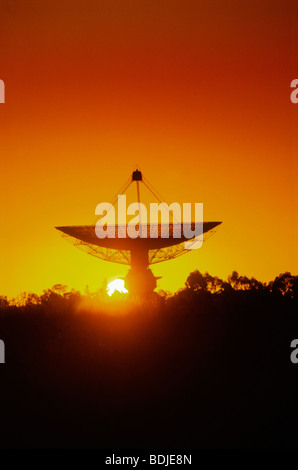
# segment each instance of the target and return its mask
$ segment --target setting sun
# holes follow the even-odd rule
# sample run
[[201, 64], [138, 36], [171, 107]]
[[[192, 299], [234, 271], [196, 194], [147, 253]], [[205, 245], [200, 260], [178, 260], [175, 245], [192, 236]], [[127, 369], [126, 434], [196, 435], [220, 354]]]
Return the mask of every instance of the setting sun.
[[115, 279], [108, 284], [107, 289], [107, 293], [110, 297], [115, 291], [117, 292], [124, 293], [128, 293], [128, 291], [125, 287], [124, 284], [125, 284], [123, 279]]

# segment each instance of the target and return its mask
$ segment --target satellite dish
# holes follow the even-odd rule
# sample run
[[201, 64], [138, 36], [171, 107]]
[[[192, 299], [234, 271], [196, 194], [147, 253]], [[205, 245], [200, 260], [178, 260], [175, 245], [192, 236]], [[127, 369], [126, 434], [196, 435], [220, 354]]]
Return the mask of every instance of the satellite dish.
[[[162, 237], [162, 223], [156, 224], [154, 228], [156, 232], [153, 239], [150, 236], [150, 224], [143, 225], [140, 220], [140, 233], [144, 235], [132, 239], [126, 232], [126, 238], [123, 238], [123, 231], [127, 232], [128, 226], [118, 225], [113, 226], [113, 230], [115, 237], [98, 238], [95, 231], [95, 225], [66, 226], [54, 227], [58, 230], [62, 232], [64, 237], [74, 245], [89, 254], [106, 261], [127, 265], [131, 267], [125, 279], [127, 288], [129, 293], [141, 296], [151, 295], [156, 287], [156, 281], [157, 279], [149, 268], [149, 265], [158, 263], [173, 259], [190, 251], [185, 248], [185, 242], [190, 240], [183, 235], [183, 231], [181, 231], [181, 235], [178, 239], [175, 230], [175, 225], [182, 223], [173, 221], [169, 226], [169, 235], [166, 239]], [[153, 188], [151, 184], [146, 180], [140, 170], [136, 169], [132, 174], [130, 178], [120, 190], [119, 195], [125, 194], [127, 190], [132, 184], [136, 184], [138, 204], [140, 204], [140, 184], [144, 184], [151, 193], [160, 203], [164, 202]], [[210, 235], [221, 222], [203, 222], [203, 236], [205, 242], [207, 233]], [[190, 226], [193, 231], [195, 228], [195, 222], [190, 222]], [[112, 203], [115, 205], [116, 201]]]

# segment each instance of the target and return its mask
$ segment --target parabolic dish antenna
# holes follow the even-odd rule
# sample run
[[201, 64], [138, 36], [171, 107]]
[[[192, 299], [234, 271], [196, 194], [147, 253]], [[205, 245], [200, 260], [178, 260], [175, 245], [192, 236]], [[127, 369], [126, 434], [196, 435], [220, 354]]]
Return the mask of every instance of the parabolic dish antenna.
[[[64, 237], [74, 245], [89, 254], [103, 260], [131, 266], [125, 280], [128, 291], [132, 294], [144, 296], [152, 293], [156, 286], [157, 279], [149, 268], [149, 265], [173, 259], [190, 251], [185, 246], [185, 242], [191, 241], [191, 239], [186, 238], [181, 229], [181, 236], [177, 237], [175, 226], [182, 223], [173, 221], [169, 225], [169, 232], [167, 238], [162, 237], [163, 224], [159, 223], [154, 225], [140, 223], [141, 231], [142, 235], [135, 238], [130, 238], [127, 225], [114, 225], [106, 230], [113, 229], [114, 237], [98, 238], [95, 229], [95, 225], [66, 226], [54, 227], [58, 230], [62, 232]], [[165, 203], [161, 199], [157, 192], [139, 170], [135, 170], [129, 179], [121, 189], [118, 194], [123, 195], [132, 184], [136, 184], [138, 205], [140, 203], [140, 184], [143, 184], [160, 204]], [[222, 222], [203, 222], [202, 232], [204, 241], [206, 240], [207, 236], [213, 234], [214, 230]], [[189, 223], [191, 229], [195, 230], [195, 222]], [[111, 203], [115, 205], [119, 197]], [[154, 230], [154, 238], [152, 238], [152, 230]], [[126, 238], [123, 237], [126, 231]]]

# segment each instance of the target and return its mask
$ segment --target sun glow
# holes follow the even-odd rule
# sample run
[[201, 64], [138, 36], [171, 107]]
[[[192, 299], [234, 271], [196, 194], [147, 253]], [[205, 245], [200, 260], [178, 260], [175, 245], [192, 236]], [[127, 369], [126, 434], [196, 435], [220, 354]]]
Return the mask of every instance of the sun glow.
[[115, 291], [117, 292], [124, 293], [128, 293], [128, 291], [125, 287], [124, 282], [124, 280], [120, 279], [115, 279], [108, 284], [107, 289], [107, 293], [110, 297]]

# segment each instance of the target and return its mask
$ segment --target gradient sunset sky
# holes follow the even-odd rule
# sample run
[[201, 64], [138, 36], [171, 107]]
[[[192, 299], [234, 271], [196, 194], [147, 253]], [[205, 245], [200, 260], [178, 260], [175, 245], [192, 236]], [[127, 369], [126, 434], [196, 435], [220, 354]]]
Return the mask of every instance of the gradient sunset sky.
[[1, 206], [0, 295], [15, 296], [23, 291], [41, 292], [59, 282], [82, 291], [87, 284], [92, 291], [98, 289], [104, 280], [126, 274], [127, 267], [98, 260], [78, 250], [61, 238], [54, 226], [93, 224], [95, 207], [99, 202], [109, 201], [126, 180], [137, 162], [147, 178], [169, 202], [204, 202], [204, 220], [222, 220], [224, 225], [201, 248], [182, 257], [153, 267], [154, 275], [163, 276], [157, 286], [173, 291], [183, 285], [189, 272], [198, 269], [225, 278], [234, 270], [267, 282], [283, 271], [298, 272], [297, 237], [297, 140], [298, 106], [290, 102], [290, 82], [298, 77], [297, 2], [278, 0], [217, 1], [163, 0], [30, 0], [26, 1], [2, 0], [0, 4], [0, 77], [6, 85], [6, 103], [0, 105], [1, 143]]

